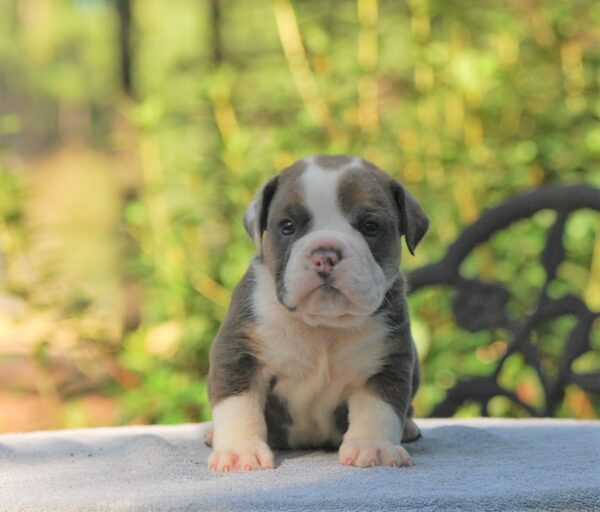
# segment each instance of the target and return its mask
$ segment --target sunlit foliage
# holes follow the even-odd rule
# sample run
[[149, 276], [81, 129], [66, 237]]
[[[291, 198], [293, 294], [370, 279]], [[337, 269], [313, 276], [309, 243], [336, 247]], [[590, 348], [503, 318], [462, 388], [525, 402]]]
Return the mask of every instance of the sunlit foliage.
[[[298, 158], [312, 153], [351, 153], [367, 157], [407, 184], [432, 218], [432, 228], [413, 258], [405, 253], [403, 266], [410, 270], [438, 258], [466, 224], [475, 220], [482, 210], [518, 192], [547, 183], [586, 182], [600, 187], [600, 3], [593, 1], [508, 1], [452, 2], [441, 0], [323, 2], [316, 0], [147, 0], [4, 0], [0, 20], [0, 372], [0, 429], [92, 425], [101, 423], [198, 421], [209, 417], [205, 385], [209, 345], [226, 310], [230, 292], [252, 258], [253, 249], [240, 220], [255, 188], [269, 175]], [[418, 414], [427, 414], [459, 377], [487, 373], [506, 348], [505, 332], [467, 334], [452, 324], [449, 293], [433, 288], [410, 299], [425, 377], [416, 405]], [[482, 246], [465, 264], [464, 273], [500, 280], [515, 294], [510, 305], [517, 318], [530, 308], [541, 278], [537, 257], [552, 219], [541, 213], [529, 222], [517, 224]], [[599, 215], [581, 211], [567, 226], [568, 261], [558, 270], [557, 291], [569, 288], [600, 309], [600, 224]], [[541, 406], [539, 384], [522, 360], [514, 359], [504, 369], [500, 382], [530, 405]], [[559, 413], [564, 416], [598, 417], [598, 400], [571, 389]], [[551, 356], [564, 340], [568, 320], [538, 332], [536, 342]], [[493, 415], [518, 415], [523, 413], [499, 398], [489, 405]], [[123, 43], [129, 49], [131, 84], [124, 83], [121, 65]], [[592, 353], [578, 363], [584, 371], [600, 369], [600, 356]], [[132, 8], [128, 40], [119, 39], [126, 5]], [[478, 414], [468, 404], [458, 414]], [[599, 328], [595, 329], [595, 348], [600, 350]]]

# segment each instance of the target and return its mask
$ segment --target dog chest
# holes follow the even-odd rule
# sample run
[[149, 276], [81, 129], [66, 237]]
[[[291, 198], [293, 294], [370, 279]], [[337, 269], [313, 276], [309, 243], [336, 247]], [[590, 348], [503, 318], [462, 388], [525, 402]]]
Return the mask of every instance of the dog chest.
[[290, 447], [315, 446], [326, 444], [339, 444], [343, 433], [336, 412], [345, 404], [350, 393], [364, 385], [368, 378], [378, 372], [385, 354], [385, 326], [376, 321], [364, 330], [349, 331], [343, 336], [338, 333], [334, 336], [328, 329], [295, 329], [291, 325], [284, 326], [272, 321], [263, 323], [259, 330], [263, 347], [261, 361], [266, 378], [275, 377], [275, 385], [271, 391], [285, 409], [287, 421], [286, 430], [287, 442]]

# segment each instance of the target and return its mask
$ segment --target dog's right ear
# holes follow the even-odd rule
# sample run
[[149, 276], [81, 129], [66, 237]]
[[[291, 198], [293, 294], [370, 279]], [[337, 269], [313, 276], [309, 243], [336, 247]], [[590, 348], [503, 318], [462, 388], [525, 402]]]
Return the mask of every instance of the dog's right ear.
[[415, 248], [421, 240], [429, 228], [429, 219], [416, 199], [397, 181], [393, 179], [392, 184], [392, 190], [398, 209], [400, 221], [400, 228], [410, 253], [414, 255]]
[[261, 251], [262, 233], [266, 231], [269, 207], [276, 191], [278, 184], [278, 176], [275, 176], [259, 189], [253, 198], [248, 207], [244, 216], [244, 225], [246, 230], [255, 243], [256, 249], [259, 255], [263, 252]]

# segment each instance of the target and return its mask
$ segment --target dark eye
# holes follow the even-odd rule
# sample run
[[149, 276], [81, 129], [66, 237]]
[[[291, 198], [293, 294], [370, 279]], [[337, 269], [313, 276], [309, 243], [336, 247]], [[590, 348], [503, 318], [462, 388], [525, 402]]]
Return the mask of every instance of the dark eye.
[[285, 236], [289, 236], [295, 233], [296, 229], [293, 221], [289, 219], [283, 219], [279, 224], [279, 229], [281, 234]]
[[361, 231], [365, 236], [370, 237], [374, 237], [378, 235], [380, 231], [380, 227], [376, 222], [370, 221], [368, 221], [361, 225]]

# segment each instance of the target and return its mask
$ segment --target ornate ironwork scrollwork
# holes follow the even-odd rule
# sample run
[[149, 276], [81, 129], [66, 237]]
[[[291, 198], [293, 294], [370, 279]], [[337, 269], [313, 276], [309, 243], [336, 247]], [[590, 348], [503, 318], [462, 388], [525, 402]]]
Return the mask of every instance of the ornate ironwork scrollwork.
[[[573, 371], [572, 364], [579, 356], [591, 350], [590, 334], [594, 321], [600, 317], [600, 312], [591, 310], [582, 298], [569, 293], [557, 298], [549, 297], [548, 287], [555, 278], [566, 253], [563, 241], [564, 230], [569, 215], [580, 209], [591, 209], [600, 212], [600, 190], [582, 184], [571, 186], [547, 186], [513, 197], [496, 207], [484, 212], [478, 220], [466, 228], [448, 249], [444, 258], [407, 274], [411, 294], [425, 287], [439, 285], [450, 287], [456, 290], [452, 306], [452, 312], [457, 324], [467, 332], [477, 332], [485, 329], [504, 328], [508, 334], [507, 351], [500, 358], [492, 374], [460, 379], [447, 393], [445, 399], [433, 409], [431, 416], [449, 417], [467, 400], [480, 404], [482, 415], [489, 416], [488, 403], [495, 396], [505, 396], [533, 416], [552, 416], [563, 399], [566, 386], [574, 384], [591, 394], [600, 394], [600, 371], [580, 374]], [[541, 210], [552, 210], [556, 212], [555, 220], [548, 233], [545, 246], [540, 255], [540, 262], [545, 272], [545, 279], [532, 310], [519, 319], [510, 315], [507, 306], [510, 294], [503, 284], [464, 277], [460, 272], [460, 265], [477, 246], [489, 240], [495, 233], [504, 229], [516, 221], [529, 218]], [[497, 380], [507, 359], [514, 353], [520, 353], [526, 363], [534, 369], [539, 378], [545, 399], [544, 407], [536, 408], [524, 402], [513, 392], [502, 387]], [[577, 320], [567, 337], [555, 373], [551, 376], [543, 367], [540, 355], [531, 338], [532, 331], [543, 322], [571, 314]]]

